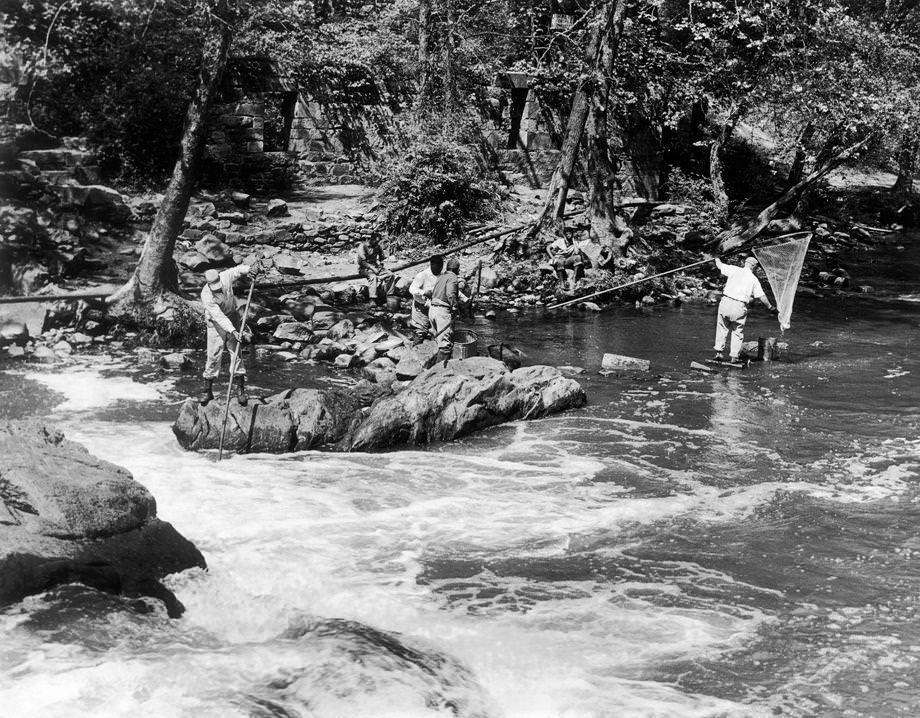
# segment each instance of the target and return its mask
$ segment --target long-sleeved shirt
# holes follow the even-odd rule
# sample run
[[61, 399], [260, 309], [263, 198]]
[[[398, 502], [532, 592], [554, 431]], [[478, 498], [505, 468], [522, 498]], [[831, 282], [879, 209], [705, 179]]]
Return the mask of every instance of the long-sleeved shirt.
[[409, 288], [409, 293], [418, 304], [424, 304], [426, 299], [430, 297], [437, 280], [440, 275], [435, 275], [430, 268], [425, 268], [416, 274]]
[[458, 302], [459, 286], [458, 276], [453, 271], [445, 270], [437, 277], [432, 290], [431, 301], [432, 305], [447, 307], [451, 309], [455, 308]]
[[247, 265], [242, 264], [219, 273], [222, 290], [218, 292], [212, 291], [209, 285], [205, 284], [200, 295], [204, 310], [206, 322], [214, 325], [230, 333], [237, 329], [230, 317], [237, 317], [237, 307], [236, 298], [233, 291], [233, 284], [236, 279], [249, 274], [251, 268]]
[[765, 294], [757, 278], [749, 268], [726, 264], [716, 258], [715, 262], [722, 275], [727, 278], [722, 295], [746, 304], [755, 299], [765, 298]]

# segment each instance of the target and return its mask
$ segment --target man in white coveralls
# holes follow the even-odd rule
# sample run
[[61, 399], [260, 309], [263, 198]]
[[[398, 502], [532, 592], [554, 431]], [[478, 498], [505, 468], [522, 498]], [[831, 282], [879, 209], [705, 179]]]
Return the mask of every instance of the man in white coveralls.
[[[201, 301], [203, 305], [207, 330], [207, 353], [205, 366], [202, 376], [205, 381], [205, 389], [200, 400], [202, 405], [207, 405], [213, 398], [213, 382], [219, 373], [225, 346], [233, 354], [242, 338], [237, 327], [240, 321], [233, 284], [237, 279], [250, 274], [252, 268], [244, 263], [235, 267], [219, 272], [213, 269], [205, 271], [205, 285], [201, 291]], [[244, 407], [248, 401], [245, 393], [246, 369], [239, 355], [234, 374], [230, 381], [236, 380], [238, 389], [238, 401]]]
[[743, 331], [746, 320], [748, 304], [754, 299], [758, 299], [771, 313], [776, 311], [764, 292], [757, 277], [753, 274], [753, 269], [759, 262], [752, 256], [746, 258], [742, 267], [724, 263], [716, 257], [714, 261], [721, 274], [727, 278], [718, 309], [715, 344], [715, 360], [724, 362], [724, 350], [729, 333], [731, 333], [729, 360], [734, 363], [738, 362], [743, 342]]

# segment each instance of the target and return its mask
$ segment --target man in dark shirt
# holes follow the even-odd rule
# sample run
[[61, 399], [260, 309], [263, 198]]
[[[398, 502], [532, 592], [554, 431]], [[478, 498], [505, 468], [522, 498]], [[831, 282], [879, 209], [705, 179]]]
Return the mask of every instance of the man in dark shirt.
[[357, 255], [358, 273], [368, 279], [370, 299], [378, 304], [384, 304], [387, 296], [393, 293], [396, 281], [396, 276], [383, 266], [384, 257], [379, 235], [373, 234], [367, 239], [358, 244]]
[[438, 361], [451, 359], [453, 349], [452, 333], [453, 313], [459, 305], [460, 297], [458, 272], [460, 268], [459, 260], [454, 256], [447, 260], [445, 269], [436, 279], [431, 296], [431, 304], [429, 310], [429, 318], [438, 347]]

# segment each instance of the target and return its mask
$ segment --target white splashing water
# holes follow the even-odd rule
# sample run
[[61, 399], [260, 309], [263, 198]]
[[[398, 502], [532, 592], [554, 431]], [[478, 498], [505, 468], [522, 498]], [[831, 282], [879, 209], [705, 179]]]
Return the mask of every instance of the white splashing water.
[[[509, 444], [486, 451], [402, 451], [380, 455], [308, 453], [289, 456], [250, 455], [216, 463], [213, 456], [182, 452], [164, 423], [119, 425], [85, 419], [64, 424], [65, 432], [99, 456], [124, 466], [157, 497], [159, 514], [202, 549], [210, 569], [173, 576], [168, 583], [188, 609], [181, 621], [156, 620], [132, 630], [141, 637], [97, 651], [75, 642], [45, 640], [18, 627], [30, 608], [4, 615], [0, 626], [14, 638], [0, 653], [0, 706], [16, 716], [155, 715], [240, 716], [259, 715], [363, 716], [481, 715], [536, 718], [554, 716], [757, 716], [754, 707], [688, 692], [648, 677], [663, 662], [692, 661], [743, 646], [770, 617], [754, 607], [657, 603], [653, 598], [682, 592], [680, 584], [638, 580], [615, 582], [587, 576], [548, 580], [538, 575], [496, 575], [481, 567], [472, 574], [421, 579], [432, 560], [565, 559], [573, 538], [602, 534], [627, 546], [639, 528], [690, 515], [697, 521], [739, 520], [789, 483], [763, 483], [726, 492], [694, 481], [690, 472], [674, 471], [682, 491], [659, 497], [634, 497], [616, 483], [590, 483], [609, 462], [584, 455], [579, 444], [556, 439], [549, 424], [520, 426]], [[360, 649], [352, 635], [283, 638], [285, 631], [315, 617], [345, 619], [402, 636], [407, 644], [460, 663], [441, 663], [436, 675]], [[161, 388], [84, 372], [34, 376], [67, 397], [62, 410], [90, 410], [120, 399], [156, 399]], [[688, 562], [680, 567], [687, 579], [711, 574]], [[127, 629], [113, 617], [110, 635], [119, 637]], [[625, 435], [634, 427], [613, 425], [611, 435]]]

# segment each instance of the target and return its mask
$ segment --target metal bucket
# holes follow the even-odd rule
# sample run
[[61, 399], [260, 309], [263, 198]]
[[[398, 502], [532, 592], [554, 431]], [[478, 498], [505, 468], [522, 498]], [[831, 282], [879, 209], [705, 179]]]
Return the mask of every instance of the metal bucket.
[[477, 348], [478, 334], [474, 331], [463, 329], [457, 329], [453, 331], [453, 341], [457, 358], [463, 359], [476, 356], [478, 352]]

